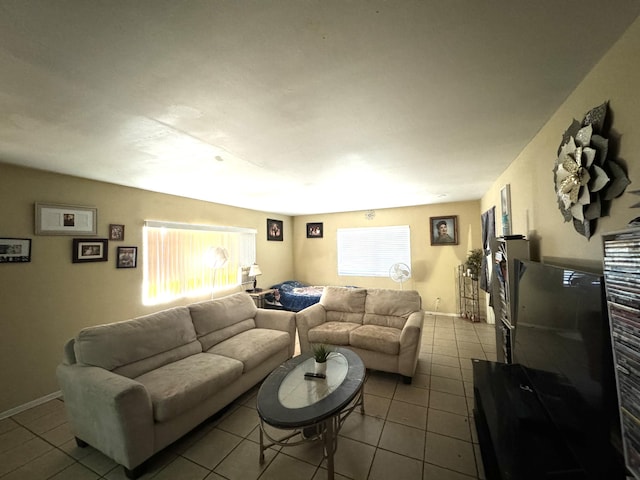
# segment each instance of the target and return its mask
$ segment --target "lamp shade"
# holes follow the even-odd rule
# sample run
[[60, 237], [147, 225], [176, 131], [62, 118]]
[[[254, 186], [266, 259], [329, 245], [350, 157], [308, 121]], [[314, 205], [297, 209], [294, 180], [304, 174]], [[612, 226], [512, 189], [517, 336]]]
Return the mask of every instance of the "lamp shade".
[[249, 276], [250, 276], [254, 277], [262, 274], [260, 267], [256, 264], [252, 264], [249, 271]]

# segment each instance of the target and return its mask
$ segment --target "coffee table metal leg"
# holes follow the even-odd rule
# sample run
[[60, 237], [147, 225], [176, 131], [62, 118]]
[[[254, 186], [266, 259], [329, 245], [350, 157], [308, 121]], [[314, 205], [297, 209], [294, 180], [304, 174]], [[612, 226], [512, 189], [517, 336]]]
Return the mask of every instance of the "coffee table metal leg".
[[259, 461], [260, 465], [264, 464], [265, 458], [264, 453], [265, 447], [264, 449], [263, 432], [262, 425], [260, 425], [259, 432], [260, 450], [260, 454]]
[[335, 451], [334, 438], [335, 433], [334, 430], [334, 418], [330, 418], [325, 421], [325, 431], [324, 435], [325, 445], [325, 449], [327, 456], [327, 480], [334, 480], [334, 455]]

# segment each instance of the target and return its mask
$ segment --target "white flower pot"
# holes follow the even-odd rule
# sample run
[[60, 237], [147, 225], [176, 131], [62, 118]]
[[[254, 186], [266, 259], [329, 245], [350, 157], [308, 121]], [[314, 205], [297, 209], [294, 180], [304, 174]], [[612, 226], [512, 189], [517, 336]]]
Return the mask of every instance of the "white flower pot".
[[315, 365], [315, 370], [314, 370], [316, 374], [321, 374], [326, 375], [327, 366], [327, 362], [317, 362], [316, 360]]

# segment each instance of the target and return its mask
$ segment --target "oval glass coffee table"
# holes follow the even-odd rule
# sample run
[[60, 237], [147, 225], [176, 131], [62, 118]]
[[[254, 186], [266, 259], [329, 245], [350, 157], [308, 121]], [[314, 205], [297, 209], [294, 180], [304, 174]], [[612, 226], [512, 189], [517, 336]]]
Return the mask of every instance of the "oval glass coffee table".
[[[305, 377], [305, 373], [314, 371], [314, 360], [312, 355], [304, 354], [289, 359], [270, 374], [261, 385], [257, 398], [257, 408], [260, 419], [260, 464], [264, 463], [264, 451], [274, 445], [285, 446], [298, 445], [306, 441], [322, 440], [327, 461], [328, 479], [334, 479], [334, 454], [337, 448], [338, 433], [345, 419], [357, 406], [364, 414], [364, 403], [363, 388], [366, 370], [360, 357], [350, 350], [338, 347], [334, 348], [327, 361], [326, 378]], [[264, 428], [265, 424], [277, 429], [290, 430], [287, 434], [277, 439], [268, 434]], [[264, 436], [271, 442], [265, 445]]]

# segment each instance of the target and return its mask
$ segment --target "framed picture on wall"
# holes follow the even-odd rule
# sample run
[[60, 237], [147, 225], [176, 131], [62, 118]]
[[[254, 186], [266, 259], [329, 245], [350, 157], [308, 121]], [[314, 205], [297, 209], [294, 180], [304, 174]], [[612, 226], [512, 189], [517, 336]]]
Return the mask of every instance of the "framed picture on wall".
[[430, 217], [431, 245], [435, 246], [450, 245], [458, 245], [458, 235], [457, 216], [443, 216], [441, 217]]
[[137, 268], [137, 247], [132, 246], [130, 247], [118, 247], [117, 249], [116, 268]]
[[124, 239], [124, 234], [125, 226], [121, 224], [110, 224], [109, 227], [109, 240], [116, 241], [123, 241]]
[[69, 205], [55, 204], [35, 203], [35, 233], [38, 235], [97, 235], [97, 208]]
[[98, 262], [107, 261], [108, 259], [108, 239], [73, 239], [72, 263]]
[[511, 205], [510, 184], [505, 184], [501, 190], [501, 216], [503, 236], [511, 235]]
[[306, 224], [307, 230], [307, 238], [322, 238], [323, 236], [323, 223], [308, 223]]
[[283, 241], [283, 221], [279, 220], [271, 219], [267, 219], [267, 240], [272, 241]]
[[19, 238], [0, 238], [0, 263], [22, 263], [31, 261], [31, 239]]

